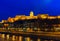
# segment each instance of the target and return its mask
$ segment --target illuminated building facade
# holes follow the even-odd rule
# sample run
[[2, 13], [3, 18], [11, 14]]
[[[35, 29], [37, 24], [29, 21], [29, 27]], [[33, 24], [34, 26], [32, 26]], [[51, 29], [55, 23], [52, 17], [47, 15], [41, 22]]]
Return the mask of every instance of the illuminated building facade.
[[2, 20], [2, 22], [4, 25], [4, 26], [16, 28], [20, 28], [24, 30], [24, 31], [28, 30], [28, 32], [30, 28], [30, 31], [55, 31], [56, 29], [56, 32], [59, 27], [60, 29], [60, 16], [50, 16], [47, 14], [39, 14], [36, 16], [34, 16], [34, 14], [31, 10], [30, 15], [30, 16], [21, 15], [17, 15], [13, 18], [9, 17], [8, 20]]

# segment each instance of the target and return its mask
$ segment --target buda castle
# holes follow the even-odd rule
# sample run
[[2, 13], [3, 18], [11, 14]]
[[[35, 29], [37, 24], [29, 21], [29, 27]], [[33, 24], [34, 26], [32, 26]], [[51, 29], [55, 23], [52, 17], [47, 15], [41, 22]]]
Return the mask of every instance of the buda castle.
[[30, 16], [22, 15], [16, 15], [16, 16], [12, 18], [10, 17], [6, 20], [2, 20], [0, 23], [1, 24], [3, 25], [0, 27], [4, 27], [5, 29], [5, 27], [12, 28], [19, 28], [26, 29], [30, 28], [31, 29], [29, 30], [34, 29], [34, 31], [40, 29], [38, 30], [45, 31], [57, 31], [59, 29], [60, 31], [60, 16], [50, 16], [47, 14], [39, 14], [35, 16], [33, 11], [31, 11], [30, 14]]
[[39, 14], [35, 16], [34, 17], [34, 12], [32, 10], [30, 13], [30, 16], [22, 15], [17, 15], [13, 18], [10, 17], [6, 20], [2, 20], [1, 23], [8, 22], [13, 22], [19, 20], [24, 20], [35, 19], [39, 19], [37, 18], [42, 19], [60, 19], [60, 16], [50, 16], [47, 14]]

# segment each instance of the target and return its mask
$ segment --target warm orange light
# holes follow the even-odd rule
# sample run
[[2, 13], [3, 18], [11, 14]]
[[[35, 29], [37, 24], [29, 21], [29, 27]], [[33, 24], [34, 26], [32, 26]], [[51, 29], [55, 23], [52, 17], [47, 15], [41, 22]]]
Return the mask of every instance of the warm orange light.
[[5, 27], [9, 26], [9, 24], [4, 24]]
[[58, 19], [60, 19], [60, 16], [57, 16]]
[[8, 22], [14, 22], [14, 18], [9, 17], [8, 20]]
[[7, 22], [13, 22], [19, 20], [31, 19], [41, 19], [39, 18], [43, 19], [47, 19], [45, 18], [50, 19], [54, 19], [58, 18], [59, 20], [60, 16], [48, 16], [48, 14], [39, 14], [36, 16], [35, 17], [33, 11], [31, 11], [30, 14], [30, 16], [20, 15], [16, 15], [15, 18], [13, 18], [9, 17], [8, 20], [2, 20], [2, 23]]
[[44, 14], [43, 14], [40, 16], [42, 19], [45, 19], [49, 16]]
[[19, 19], [24, 20], [26, 19], [26, 16], [20, 16], [22, 17]]
[[30, 19], [30, 16], [26, 16], [26, 19]]
[[47, 17], [45, 15], [41, 15], [41, 18], [45, 19]]
[[60, 24], [57, 25], [60, 27]]
[[54, 16], [49, 16], [48, 19], [56, 19], [58, 17]]
[[20, 18], [14, 18], [14, 21], [16, 21]]
[[7, 22], [7, 20], [2, 20], [2, 23]]

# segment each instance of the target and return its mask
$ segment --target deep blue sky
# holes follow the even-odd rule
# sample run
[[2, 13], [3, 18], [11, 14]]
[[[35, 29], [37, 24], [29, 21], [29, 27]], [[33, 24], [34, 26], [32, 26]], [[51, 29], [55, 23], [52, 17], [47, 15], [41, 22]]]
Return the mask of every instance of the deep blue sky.
[[10, 17], [14, 17], [15, 15], [22, 14], [29, 15], [29, 12], [32, 11], [35, 13], [36, 16], [39, 12], [40, 14], [43, 13], [47, 14], [48, 13], [50, 15], [55, 15], [53, 16], [60, 15], [60, 0], [0, 0], [0, 21], [3, 19], [7, 19], [10, 15]]

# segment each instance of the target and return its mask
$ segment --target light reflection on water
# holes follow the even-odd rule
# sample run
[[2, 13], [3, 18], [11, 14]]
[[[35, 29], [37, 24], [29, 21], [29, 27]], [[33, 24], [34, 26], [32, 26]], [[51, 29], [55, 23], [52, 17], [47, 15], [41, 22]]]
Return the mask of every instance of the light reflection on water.
[[[1, 38], [0, 37], [0, 41], [19, 41], [19, 38], [18, 40], [14, 39], [16, 40], [12, 40], [11, 36], [9, 39], [3, 38], [5, 39]], [[39, 41], [60, 41], [60, 40], [48, 40], [40, 39]], [[26, 38], [23, 38], [23, 41], [28, 41]], [[35, 40], [35, 38], [32, 40], [32, 39], [29, 41], [36, 41], [38, 40]]]
[[[20, 41], [18, 40], [6, 39], [0, 38], [0, 41]], [[53, 40], [39, 40], [42, 41], [55, 41]], [[28, 41], [25, 39], [23, 39], [23, 41]], [[33, 41], [35, 40], [31, 40], [29, 41]]]

